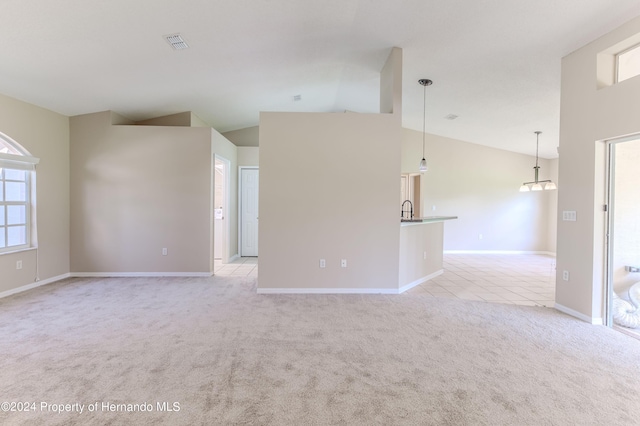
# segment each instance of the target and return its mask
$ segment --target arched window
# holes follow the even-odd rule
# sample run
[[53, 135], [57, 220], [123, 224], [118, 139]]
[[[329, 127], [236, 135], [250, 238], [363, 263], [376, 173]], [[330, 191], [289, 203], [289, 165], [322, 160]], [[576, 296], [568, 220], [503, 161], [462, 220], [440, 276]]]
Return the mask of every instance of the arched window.
[[36, 246], [34, 227], [35, 205], [35, 167], [40, 160], [30, 155], [28, 151], [6, 135], [0, 133], [0, 253], [15, 251]]

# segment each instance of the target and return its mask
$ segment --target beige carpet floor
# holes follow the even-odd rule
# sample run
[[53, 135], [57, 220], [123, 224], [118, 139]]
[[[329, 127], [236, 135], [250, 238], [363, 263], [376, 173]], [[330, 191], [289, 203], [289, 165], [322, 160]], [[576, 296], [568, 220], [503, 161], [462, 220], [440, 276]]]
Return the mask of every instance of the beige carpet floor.
[[1, 398], [0, 425], [158, 425], [332, 425], [637, 425], [640, 405], [640, 341], [606, 328], [589, 325], [548, 308], [497, 304], [415, 295], [256, 295], [254, 279], [247, 277], [70, 279], [0, 300], [0, 372]]

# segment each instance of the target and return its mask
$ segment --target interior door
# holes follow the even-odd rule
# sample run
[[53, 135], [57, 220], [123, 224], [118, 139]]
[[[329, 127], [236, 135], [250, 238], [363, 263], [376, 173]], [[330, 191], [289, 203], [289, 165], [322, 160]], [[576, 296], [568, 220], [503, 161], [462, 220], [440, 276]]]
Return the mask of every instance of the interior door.
[[250, 256], [258, 256], [258, 214], [259, 208], [258, 204], [259, 184], [259, 170], [256, 168], [243, 168], [241, 171], [241, 235], [241, 256], [247, 257]]

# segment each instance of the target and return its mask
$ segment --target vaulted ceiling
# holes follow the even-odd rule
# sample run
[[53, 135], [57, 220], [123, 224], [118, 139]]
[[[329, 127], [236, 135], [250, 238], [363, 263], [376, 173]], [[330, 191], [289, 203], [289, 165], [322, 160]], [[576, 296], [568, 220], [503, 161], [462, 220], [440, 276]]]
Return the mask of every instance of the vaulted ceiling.
[[[559, 122], [561, 57], [640, 14], [640, 3], [636, 0], [444, 0], [183, 0], [179, 1], [157, 0], [1, 0], [0, 9], [0, 92], [69, 116], [111, 109], [135, 121], [190, 110], [221, 132], [258, 125], [259, 111], [377, 112], [379, 107], [379, 72], [393, 45], [403, 49], [403, 126], [421, 131], [423, 118], [423, 90], [416, 80], [427, 77], [435, 82], [427, 91], [426, 132], [527, 154], [535, 153], [535, 130], [541, 130], [541, 157], [557, 157]], [[190, 47], [184, 50], [173, 50], [163, 36], [179, 33]], [[453, 120], [444, 118], [450, 114], [459, 116]]]

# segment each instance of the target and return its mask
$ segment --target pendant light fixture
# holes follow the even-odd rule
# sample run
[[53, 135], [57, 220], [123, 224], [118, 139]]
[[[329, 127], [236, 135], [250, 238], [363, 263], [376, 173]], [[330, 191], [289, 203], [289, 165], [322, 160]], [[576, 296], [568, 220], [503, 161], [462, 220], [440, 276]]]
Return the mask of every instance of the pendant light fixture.
[[536, 136], [536, 164], [534, 168], [534, 182], [524, 182], [520, 188], [520, 192], [536, 191], [549, 190], [553, 190], [558, 189], [556, 185], [553, 181], [549, 180], [538, 180], [539, 171], [540, 167], [538, 164], [538, 158], [539, 136], [542, 132], [540, 130], [535, 132]]
[[419, 171], [424, 172], [428, 170], [427, 162], [425, 158], [426, 130], [426, 87], [433, 84], [432, 80], [426, 79], [421, 79], [417, 82], [424, 87], [423, 118], [423, 152], [422, 159], [419, 164]]

